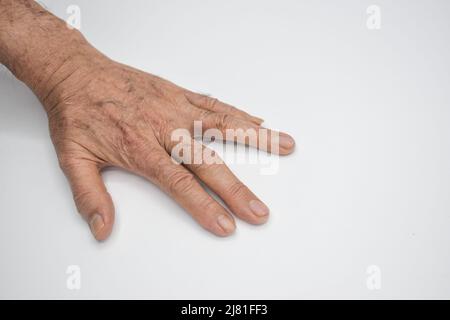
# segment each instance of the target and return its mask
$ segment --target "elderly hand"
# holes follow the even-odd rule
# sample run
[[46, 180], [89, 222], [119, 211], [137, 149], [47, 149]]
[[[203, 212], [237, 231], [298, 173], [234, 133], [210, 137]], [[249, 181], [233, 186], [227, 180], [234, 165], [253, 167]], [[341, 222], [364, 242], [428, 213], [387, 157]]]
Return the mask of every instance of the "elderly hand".
[[[31, 55], [26, 61], [16, 65], [7, 59], [10, 69], [33, 89], [40, 99], [48, 114], [51, 137], [56, 149], [61, 167], [69, 180], [78, 210], [88, 223], [96, 240], [105, 240], [111, 232], [114, 220], [114, 206], [102, 180], [100, 172], [104, 167], [115, 166], [139, 174], [158, 186], [176, 200], [204, 228], [220, 236], [227, 236], [235, 231], [235, 222], [232, 215], [206, 192], [199, 182], [200, 180], [222, 199], [233, 214], [251, 224], [261, 224], [268, 220], [269, 209], [220, 161], [198, 163], [185, 161], [178, 165], [171, 157], [173, 149], [180, 141], [174, 141], [172, 134], [175, 130], [182, 129], [193, 134], [195, 121], [202, 121], [202, 131], [217, 128], [226, 137], [227, 130], [252, 130], [258, 133], [264, 130], [261, 126], [262, 120], [215, 99], [188, 91], [158, 77], [112, 61], [92, 47], [77, 31], [64, 30], [60, 40], [65, 46], [51, 45], [50, 60], [35, 61]], [[288, 134], [269, 132], [269, 136], [279, 136], [279, 142], [268, 141], [244, 142], [275, 153], [288, 154], [294, 150], [294, 141]], [[57, 19], [45, 12], [49, 28], [66, 28], [51, 19]], [[33, 65], [44, 67], [52, 72], [43, 72], [48, 76], [39, 78]], [[216, 157], [214, 153], [202, 146], [201, 151]], [[199, 146], [193, 138], [187, 138], [194, 145]], [[34, 10], [40, 10], [32, 4]], [[192, 148], [193, 153], [199, 148]]]

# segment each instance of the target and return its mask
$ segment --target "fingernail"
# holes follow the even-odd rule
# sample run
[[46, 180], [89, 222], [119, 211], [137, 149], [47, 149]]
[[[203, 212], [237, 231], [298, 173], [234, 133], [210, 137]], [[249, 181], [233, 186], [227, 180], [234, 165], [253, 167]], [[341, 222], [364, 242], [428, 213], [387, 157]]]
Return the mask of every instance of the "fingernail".
[[269, 208], [259, 200], [251, 200], [249, 204], [250, 208], [255, 215], [260, 217], [264, 217], [268, 215], [269, 215]]
[[223, 215], [218, 217], [217, 221], [221, 228], [228, 234], [232, 233], [235, 229], [235, 225], [234, 224], [228, 216]]
[[290, 149], [294, 147], [295, 146], [295, 142], [293, 138], [287, 134], [283, 133], [280, 133], [279, 136], [279, 146], [285, 149]]
[[98, 233], [99, 233], [104, 226], [105, 225], [102, 216], [99, 214], [94, 214], [91, 219], [89, 223], [89, 224], [91, 231], [95, 237]]

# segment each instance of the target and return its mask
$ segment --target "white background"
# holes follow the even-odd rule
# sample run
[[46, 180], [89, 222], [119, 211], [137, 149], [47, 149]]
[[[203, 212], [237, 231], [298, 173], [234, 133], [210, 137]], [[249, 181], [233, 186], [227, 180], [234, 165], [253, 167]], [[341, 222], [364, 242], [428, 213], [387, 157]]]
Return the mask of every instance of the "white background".
[[[266, 119], [269, 126], [289, 132], [296, 138], [298, 146], [294, 154], [280, 159], [278, 174], [263, 177], [258, 165], [232, 165], [233, 170], [271, 207], [271, 220], [266, 226], [254, 227], [238, 220], [238, 233], [227, 239], [217, 238], [205, 232], [167, 196], [145, 180], [118, 170], [106, 171], [104, 177], [117, 209], [117, 219], [113, 235], [107, 242], [100, 244], [94, 241], [87, 226], [77, 214], [68, 185], [59, 168], [48, 134], [46, 115], [29, 89], [2, 69], [0, 78], [0, 298], [185, 298], [190, 299], [235, 298], [450, 298], [450, 61], [450, 2], [446, 1], [240, 1], [118, 1], [44, 0], [49, 9], [62, 18], [67, 19], [66, 8], [73, 3], [81, 7], [81, 30], [93, 44], [112, 58], [159, 75], [187, 88], [211, 94]], [[366, 9], [372, 3], [381, 7], [381, 30], [368, 30]], [[81, 267], [81, 290], [68, 290], [66, 269], [70, 264]], [[377, 265], [381, 271], [381, 289], [372, 291], [367, 286], [367, 267]]]

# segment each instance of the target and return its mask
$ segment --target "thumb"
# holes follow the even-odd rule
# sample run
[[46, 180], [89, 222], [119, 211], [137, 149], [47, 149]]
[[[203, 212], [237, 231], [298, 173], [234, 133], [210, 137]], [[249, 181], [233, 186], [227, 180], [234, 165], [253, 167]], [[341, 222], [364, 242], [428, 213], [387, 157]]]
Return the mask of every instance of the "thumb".
[[98, 167], [93, 163], [86, 160], [73, 160], [68, 164], [61, 165], [61, 166], [70, 183], [76, 205], [78, 210], [82, 216], [88, 223], [92, 233], [98, 241], [102, 241], [108, 238], [112, 230], [114, 219], [114, 207], [110, 196], [106, 189]]

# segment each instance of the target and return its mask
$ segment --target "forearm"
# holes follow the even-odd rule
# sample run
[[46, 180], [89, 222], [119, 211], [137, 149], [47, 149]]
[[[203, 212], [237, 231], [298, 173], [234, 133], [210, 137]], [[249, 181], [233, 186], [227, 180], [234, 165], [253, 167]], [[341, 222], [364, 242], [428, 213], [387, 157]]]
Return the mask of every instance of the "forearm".
[[52, 103], [43, 103], [57, 90], [58, 84], [64, 81], [74, 73], [78, 72], [77, 67], [77, 60], [83, 59], [89, 51], [90, 56], [95, 49], [89, 45], [80, 32], [68, 28], [65, 22], [48, 12], [33, 0], [0, 0], [0, 63], [4, 64], [17, 78], [27, 84], [36, 94], [46, 107]]

